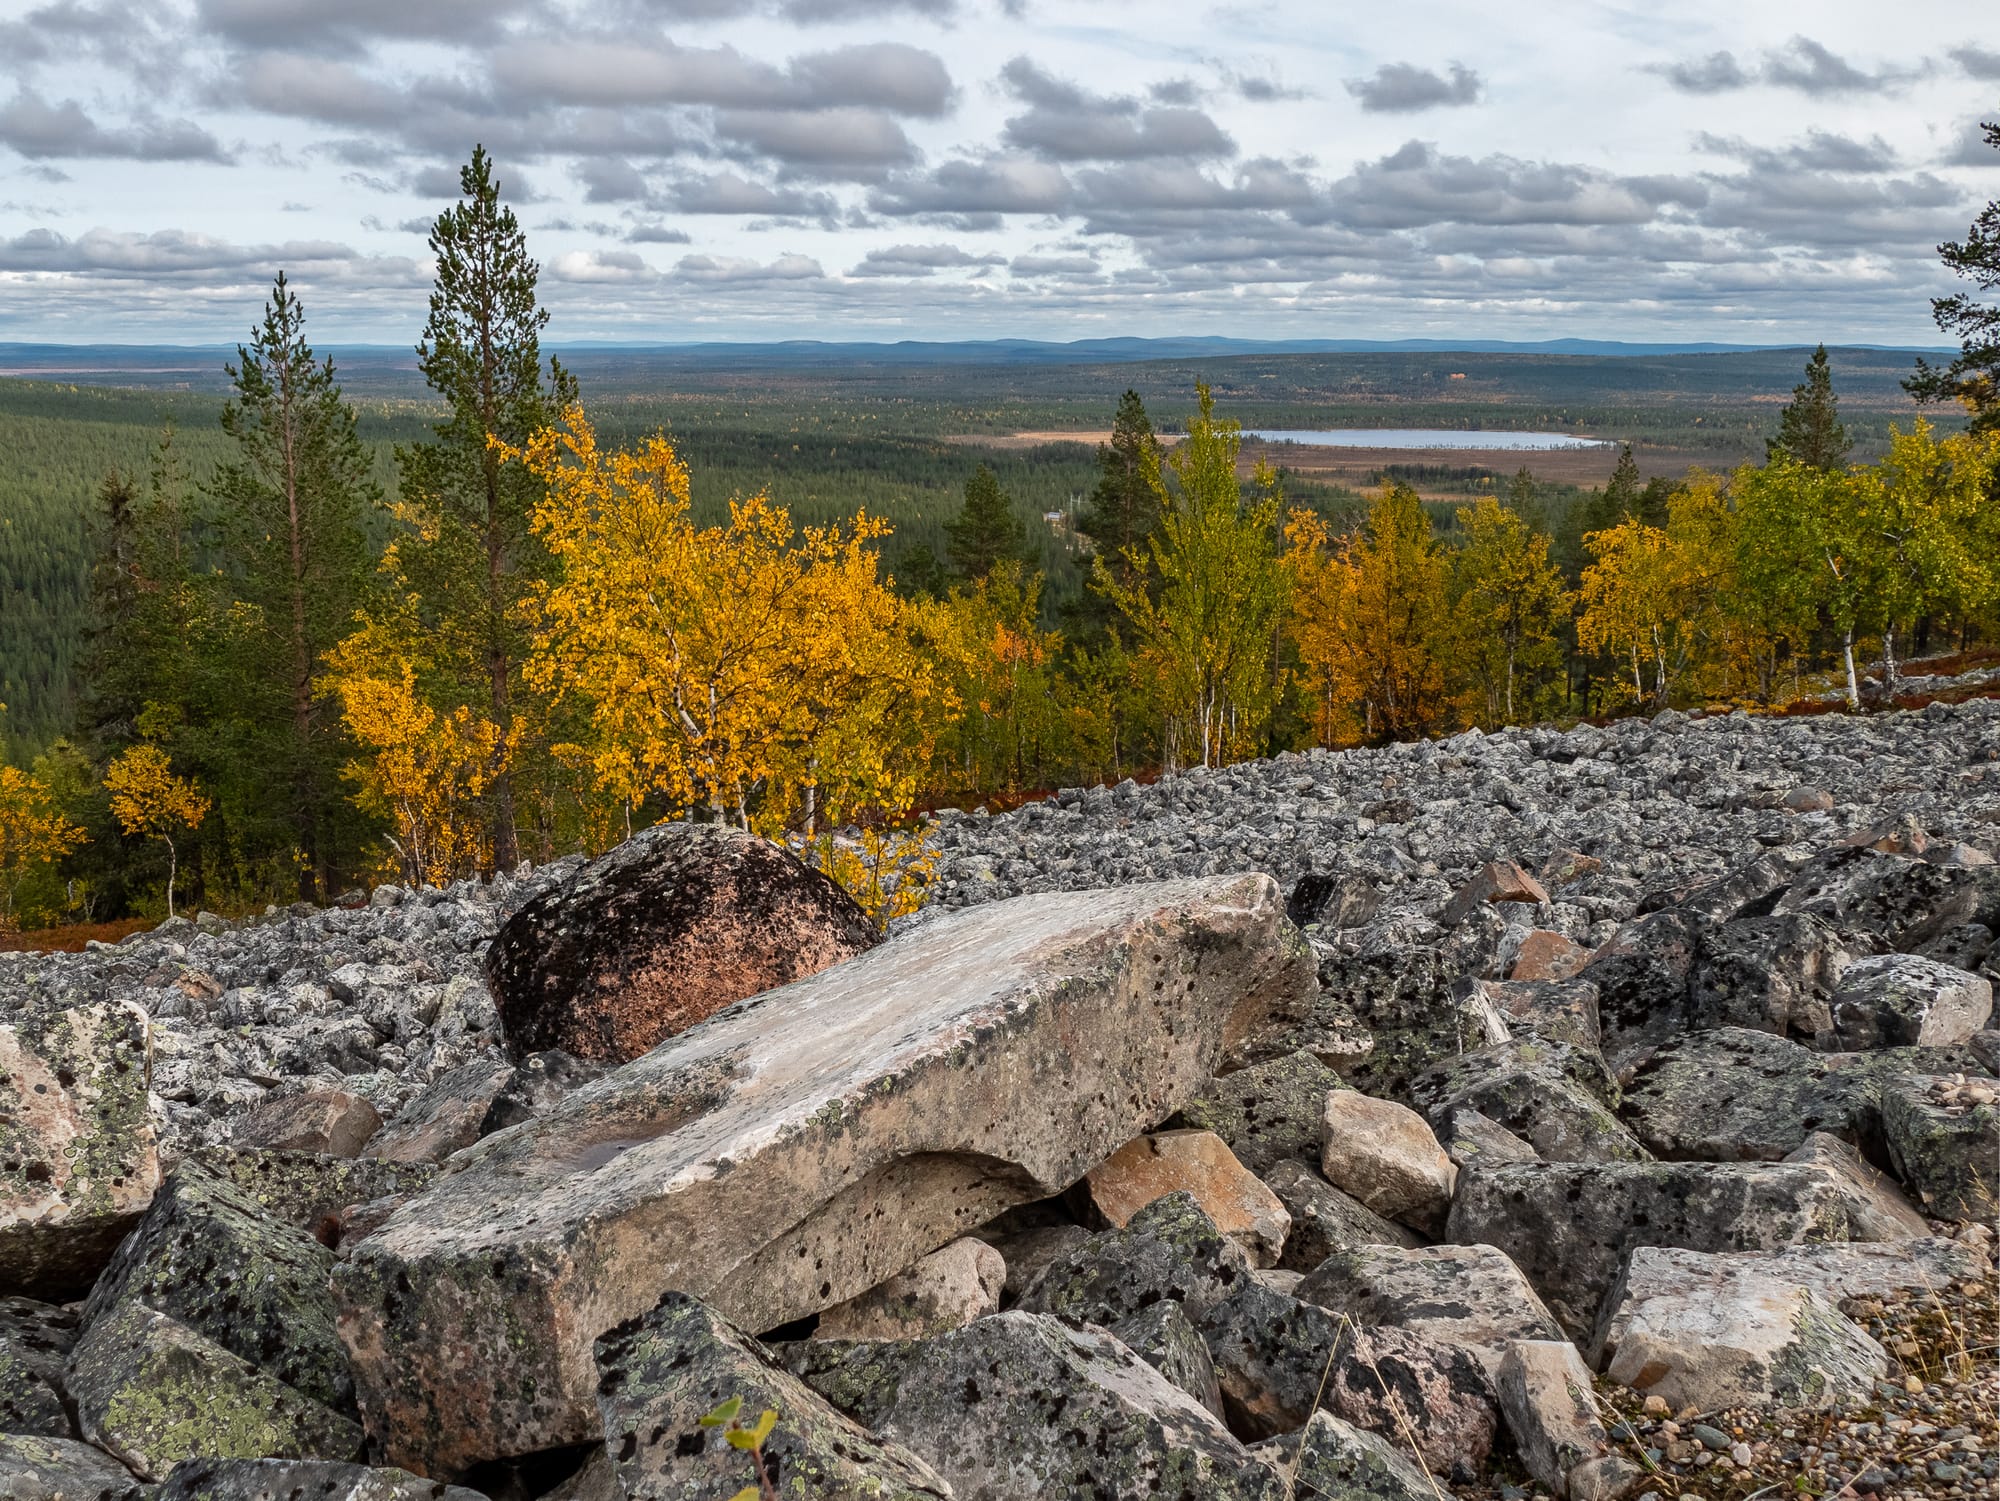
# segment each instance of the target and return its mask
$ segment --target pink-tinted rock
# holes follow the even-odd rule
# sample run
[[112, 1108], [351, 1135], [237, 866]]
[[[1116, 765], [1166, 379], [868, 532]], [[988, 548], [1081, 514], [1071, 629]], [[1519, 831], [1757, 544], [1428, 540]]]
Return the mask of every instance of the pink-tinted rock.
[[1527, 934], [1516, 951], [1508, 979], [1516, 981], [1559, 981], [1573, 978], [1588, 960], [1590, 952], [1563, 934], [1551, 930], [1537, 929]]
[[1453, 896], [1440, 919], [1444, 926], [1451, 927], [1462, 921], [1481, 903], [1529, 903], [1539, 905], [1549, 903], [1548, 893], [1538, 881], [1520, 866], [1510, 861], [1494, 861], [1482, 866]]
[[878, 937], [869, 919], [842, 889], [776, 844], [721, 826], [674, 823], [649, 828], [585, 868], [575, 879], [528, 902], [503, 925], [489, 949], [488, 972], [510, 1050], [516, 1058], [551, 1048], [603, 1063], [627, 1062], [727, 1005], [814, 974], [871, 947]]
[[1255, 1266], [1273, 1266], [1281, 1255], [1291, 1216], [1274, 1193], [1240, 1164], [1220, 1136], [1205, 1130], [1178, 1130], [1136, 1137], [1089, 1174], [1085, 1181], [1092, 1206], [1114, 1227], [1123, 1228], [1140, 1209], [1174, 1191], [1187, 1190], [1226, 1238], [1238, 1244]]
[[380, 1115], [371, 1102], [341, 1090], [322, 1088], [265, 1100], [239, 1119], [232, 1134], [236, 1145], [278, 1150], [305, 1151], [345, 1158], [355, 1158], [383, 1124]]

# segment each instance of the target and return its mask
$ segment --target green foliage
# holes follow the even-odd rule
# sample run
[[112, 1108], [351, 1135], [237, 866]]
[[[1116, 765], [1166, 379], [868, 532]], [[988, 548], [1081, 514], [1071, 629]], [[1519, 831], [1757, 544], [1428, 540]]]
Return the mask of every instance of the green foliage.
[[729, 1447], [750, 1455], [753, 1464], [756, 1483], [735, 1493], [729, 1501], [758, 1501], [762, 1498], [776, 1498], [776, 1489], [762, 1454], [762, 1447], [775, 1428], [779, 1415], [775, 1409], [764, 1408], [756, 1422], [747, 1428], [739, 1424], [738, 1419], [742, 1406], [742, 1397], [731, 1396], [698, 1420], [699, 1426], [706, 1428], [720, 1428]]
[[[1957, 401], [1969, 411], [1974, 432], [2000, 431], [2000, 304], [1979, 304], [1969, 294], [1961, 293], [1932, 300], [1933, 318], [1940, 330], [1960, 340], [1960, 355], [1941, 368], [1919, 358], [1916, 373], [1903, 384], [1921, 402]], [[1983, 292], [2000, 291], [2000, 200], [1989, 200], [1962, 240], [1945, 242], [1936, 248], [1945, 267]], [[2000, 123], [1987, 122], [1980, 125], [1986, 144], [2000, 151]]]
[[1826, 346], [1818, 345], [1806, 368], [1806, 380], [1795, 387], [1792, 400], [1782, 415], [1778, 436], [1767, 442], [1767, 460], [1783, 455], [1809, 467], [1832, 472], [1845, 466], [1853, 445], [1838, 415], [1837, 399], [1833, 390]]
[[970, 583], [984, 579], [1001, 563], [1020, 559], [1025, 548], [1026, 530], [1010, 498], [986, 463], [981, 462], [965, 483], [964, 502], [959, 514], [947, 524], [948, 556], [956, 576]]

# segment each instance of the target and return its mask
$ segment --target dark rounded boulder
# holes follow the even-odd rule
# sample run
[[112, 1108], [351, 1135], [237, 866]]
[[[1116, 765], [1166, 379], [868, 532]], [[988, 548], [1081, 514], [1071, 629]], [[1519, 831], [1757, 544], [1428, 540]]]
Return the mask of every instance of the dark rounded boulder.
[[874, 945], [878, 935], [865, 913], [840, 887], [772, 842], [724, 826], [675, 823], [644, 830], [558, 887], [533, 897], [502, 926], [488, 950], [487, 970], [509, 1051], [516, 1059], [554, 1048], [603, 1064], [629, 1061], [733, 1002], [817, 973]]

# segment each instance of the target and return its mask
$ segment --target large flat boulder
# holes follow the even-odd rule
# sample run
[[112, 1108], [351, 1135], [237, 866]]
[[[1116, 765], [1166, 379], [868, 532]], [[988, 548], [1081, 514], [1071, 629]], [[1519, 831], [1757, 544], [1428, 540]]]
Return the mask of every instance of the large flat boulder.
[[0, 1024], [0, 1288], [39, 1297], [72, 1297], [87, 1290], [119, 1241], [149, 1203], [162, 1175], [149, 1108], [151, 1044], [148, 1016], [135, 1002], [105, 1002], [64, 1008], [22, 1011]]
[[1898, 953], [1873, 956], [1856, 961], [1844, 972], [1831, 998], [1832, 1030], [1838, 1050], [1851, 1051], [1902, 1045], [1945, 1046], [1964, 1042], [1986, 1025], [1993, 1012], [1992, 984], [1979, 975], [1919, 955]]
[[676, 1289], [705, 1298], [736, 1324], [764, 1330], [857, 1296], [1013, 1205], [1055, 1195], [1196, 1094], [1227, 1047], [1256, 1028], [1277, 996], [1311, 985], [1310, 961], [1287, 936], [1277, 886], [1266, 876], [1250, 875], [1015, 899], [950, 913], [834, 969], [726, 1010], [570, 1096], [547, 1115], [488, 1138], [454, 1158], [445, 1176], [394, 1213], [334, 1273], [363, 1416], [388, 1460], [431, 1475], [585, 1439], [597, 1425], [591, 1340]]
[[1563, 1331], [1519, 1269], [1501, 1252], [1490, 1245], [1449, 1245], [1415, 1249], [1384, 1246], [1359, 1246], [1333, 1253], [1301, 1281], [1294, 1295], [1365, 1326], [1388, 1325], [1456, 1343], [1468, 1349], [1495, 1377], [1508, 1346], [1515, 1342], [1560, 1340]]
[[126, 1501], [142, 1493], [140, 1484], [126, 1468], [95, 1447], [68, 1439], [0, 1431], [0, 1495], [11, 1501]]
[[720, 825], [670, 823], [645, 830], [579, 872], [572, 880], [527, 902], [501, 927], [488, 952], [488, 973], [509, 1049], [517, 1059], [551, 1047], [606, 1064], [627, 1061], [735, 1001], [805, 978], [869, 948], [877, 940], [873, 925], [847, 892], [778, 845]]
[[300, 1501], [308, 1495], [315, 1501], [486, 1501], [480, 1492], [453, 1486], [441, 1487], [401, 1470], [322, 1460], [197, 1458], [176, 1465], [158, 1491], [158, 1501]]

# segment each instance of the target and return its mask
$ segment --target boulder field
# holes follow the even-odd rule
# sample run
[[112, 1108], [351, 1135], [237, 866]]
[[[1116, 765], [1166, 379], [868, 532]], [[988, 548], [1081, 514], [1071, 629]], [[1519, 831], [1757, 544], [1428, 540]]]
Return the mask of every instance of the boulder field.
[[384, 1501], [728, 1501], [749, 1486], [787, 1497], [1429, 1497], [1809, 1493], [1989, 1495], [1997, 1478], [1992, 1243], [1999, 1182], [2000, 703], [1861, 718], [1660, 717], [1258, 762], [937, 821], [929, 904], [878, 940], [844, 896], [777, 848], [719, 828], [659, 826], [604, 858], [230, 923], [206, 914], [77, 955], [0, 954], [0, 1496], [38, 1498], [355, 1496]]

